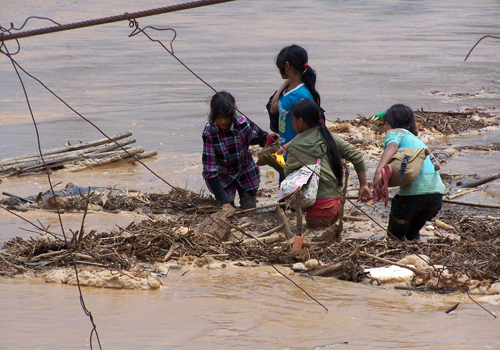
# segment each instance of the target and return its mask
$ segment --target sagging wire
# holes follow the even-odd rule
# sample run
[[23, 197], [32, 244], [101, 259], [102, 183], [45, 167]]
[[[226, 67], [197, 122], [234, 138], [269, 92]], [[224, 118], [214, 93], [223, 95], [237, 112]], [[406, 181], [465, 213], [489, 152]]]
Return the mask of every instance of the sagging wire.
[[97, 130], [106, 138], [117, 145], [121, 149], [125, 152], [136, 161], [142, 165], [156, 177], [163, 182], [172, 188], [179, 191], [186, 191], [181, 188], [174, 186], [164, 179], [159, 175], [151, 169], [139, 159], [131, 154], [121, 145], [116, 141], [111, 138], [94, 123], [84, 116], [77, 111], [66, 102], [48, 87], [40, 80], [29, 73], [16, 61], [6, 53], [0, 50], [0, 52], [6, 55], [12, 62], [16, 66], [28, 76], [36, 81], [67, 107], [77, 115], [85, 121], [91, 125]]
[[[59, 23], [49, 18], [36, 16], [29, 16], [25, 21], [19, 28], [16, 28], [12, 22], [10, 22], [10, 28], [5, 28], [1, 26], [0, 27], [0, 34], [7, 33], [12, 34], [12, 30], [17, 31], [22, 30], [31, 19], [37, 19], [50, 21], [58, 26], [62, 26]], [[17, 55], [20, 51], [20, 45], [18, 40], [16, 38], [17, 49], [15, 52], [11, 52], [10, 55], [12, 56]], [[5, 45], [4, 40], [0, 41], [0, 52], [2, 49]]]
[[[179, 57], [175, 55], [173, 48], [173, 43], [177, 35], [176, 31], [172, 28], [168, 28], [162, 29], [150, 26], [147, 26], [140, 29], [138, 21], [134, 18], [129, 18], [129, 27], [134, 28], [132, 32], [128, 37], [133, 37], [140, 33], [144, 34], [150, 41], [155, 42], [159, 44], [175, 59], [186, 69], [199, 80], [209, 88], [215, 93], [221, 97], [224, 101], [234, 107], [237, 112], [238, 112], [247, 119], [261, 131], [268, 135], [268, 132], [261, 128], [241, 111], [237, 107], [236, 105], [229, 101], [225, 98], [212, 86], [202, 78], [184, 63]], [[172, 31], [174, 35], [170, 42], [170, 50], [159, 40], [153, 38], [144, 31], [148, 28], [159, 31]]]
[[[175, 30], [171, 28], [164, 29], [160, 29], [153, 27], [148, 27], [141, 29], [135, 19], [129, 19], [129, 27], [136, 27], [130, 36], [134, 36], [140, 32], [146, 35], [152, 42], [157, 42], [168, 52], [182, 65], [196, 77], [215, 92], [219, 94], [215, 89], [187, 66], [174, 54], [173, 47], [173, 42], [176, 36]], [[18, 72], [17, 67], [30, 77], [36, 81], [77, 115], [97, 129], [101, 134], [116, 144], [123, 150], [128, 153], [123, 147], [113, 140], [91, 121], [86, 118], [74, 109], [55, 93], [42, 82], [22, 68], [9, 54], [0, 50], [4, 54], [10, 59], [17, 72], [19, 79], [21, 78]], [[174, 36], [170, 43], [170, 51], [161, 41], [153, 39], [143, 31], [147, 28], [158, 30], [169, 30], [174, 32]], [[77, 281], [80, 294], [80, 301], [85, 313], [90, 319], [93, 326], [90, 338], [90, 344], [92, 350], [92, 336], [95, 332], [98, 341], [99, 347], [101, 347], [96, 327], [91, 313], [87, 310], [81, 293], [78, 275], [76, 274]], [[138, 158], [137, 161], [158, 178], [172, 188], [178, 190], [182, 189], [175, 187], [158, 175]], [[313, 300], [324, 308], [328, 312], [327, 308], [294, 282], [291, 282], [300, 289]], [[203, 209], [198, 207], [194, 202], [192, 202], [198, 209], [208, 215], [209, 219], [221, 226], [223, 224], [215, 220]], [[54, 196], [53, 186], [50, 182], [50, 177], [49, 170], [45, 162], [42, 157], [43, 164], [47, 167], [47, 173], [51, 190]], [[233, 227], [243, 234], [255, 239], [256, 238], [239, 228]], [[262, 131], [268, 134], [249, 118], [247, 117], [249, 121]], [[56, 206], [62, 228], [62, 221], [60, 217], [60, 213], [56, 202]], [[77, 273], [76, 263], [72, 254], [73, 264]], [[36, 125], [33, 114], [30, 107], [30, 111], [33, 121]], [[63, 231], [64, 241], [68, 244], [66, 237]], [[258, 242], [266, 246], [268, 245], [257, 239]], [[278, 270], [274, 265], [268, 262], [274, 269]], [[29, 105], [29, 101], [25, 90], [26, 99]], [[244, 114], [234, 106], [239, 113]], [[3, 47], [7, 50], [6, 46], [2, 43]], [[39, 151], [41, 155], [41, 148], [39, 145]], [[36, 137], [39, 139], [38, 132]], [[226, 102], [231, 102], [226, 100]]]
[[[80, 28], [112, 23], [127, 20], [126, 15], [116, 15], [109, 17], [96, 19], [73, 23], [44, 28], [18, 33], [7, 35], [0, 33], [0, 41], [16, 40], [22, 38], [45, 34]], [[195, 1], [168, 6], [160, 8], [152, 9], [143, 11], [135, 12], [128, 16], [135, 18], [145, 17], [162, 14], [184, 10], [213, 5], [222, 3], [236, 1], [234, 0], [202, 0], [198, 1]]]
[[476, 43], [470, 50], [466, 56], [464, 60], [465, 62], [469, 56], [476, 46], [484, 39], [489, 37], [492, 38], [496, 39], [500, 39], [500, 37], [491, 35], [486, 35], [482, 37], [476, 42]]
[[[78, 270], [73, 251], [68, 241], [62, 220], [59, 205], [55, 200], [56, 209], [63, 239], [70, 254], [78, 286], [80, 302], [85, 315], [89, 317], [92, 327], [90, 335], [90, 348], [93, 349], [93, 335], [95, 334], [99, 348], [102, 350], [102, 348], [97, 330], [97, 327], [95, 323], [91, 312], [86, 308], [79, 280]], [[35, 130], [37, 141], [37, 145], [40, 157], [40, 158], [46, 169], [48, 182], [53, 196], [55, 197], [55, 193], [50, 174], [50, 169], [46, 163], [43, 155], [38, 127], [23, 80], [19, 72], [18, 67], [29, 76], [33, 78], [23, 69], [15, 61], [11, 56], [6, 45], [2, 45], [6, 52], [0, 51], [9, 58], [18, 77], [21, 85]], [[40, 82], [38, 79], [34, 79]]]

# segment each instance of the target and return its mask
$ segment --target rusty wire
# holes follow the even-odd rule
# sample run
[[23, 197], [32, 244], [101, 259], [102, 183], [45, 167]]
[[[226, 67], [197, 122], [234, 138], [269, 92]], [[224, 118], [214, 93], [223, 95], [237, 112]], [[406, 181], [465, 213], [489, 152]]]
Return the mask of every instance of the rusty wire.
[[484, 39], [489, 37], [492, 38], [496, 39], [500, 39], [500, 37], [491, 35], [486, 35], [482, 37], [476, 42], [476, 43], [470, 50], [466, 56], [464, 60], [465, 62], [469, 56], [476, 46]]
[[[201, 0], [199, 1], [189, 2], [165, 7], [130, 13], [97, 19], [62, 25], [39, 29], [32, 30], [24, 32], [5, 35], [4, 33], [0, 33], [0, 41], [16, 40], [22, 38], [39, 35], [87, 27], [127, 20], [130, 18], [138, 18], [156, 15], [190, 9], [222, 3], [236, 1], [234, 0]], [[15, 29], [12, 24], [11, 25], [11, 29]], [[52, 21], [52, 22], [57, 24], [56, 22]]]

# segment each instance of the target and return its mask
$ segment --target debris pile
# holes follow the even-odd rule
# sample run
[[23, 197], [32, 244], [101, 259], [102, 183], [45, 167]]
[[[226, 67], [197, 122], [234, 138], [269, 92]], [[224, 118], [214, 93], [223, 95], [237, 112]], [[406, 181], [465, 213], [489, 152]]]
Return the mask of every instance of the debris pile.
[[[439, 292], [470, 291], [485, 294], [496, 292], [500, 278], [500, 219], [497, 210], [472, 206], [465, 207], [445, 202], [434, 222], [434, 236], [422, 242], [402, 242], [388, 238], [377, 223], [385, 221], [373, 202], [364, 205], [364, 209], [377, 217], [365, 217], [347, 201], [342, 220], [338, 223], [343, 229], [341, 242], [332, 241], [332, 232], [339, 229], [337, 224], [322, 232], [304, 232], [302, 250], [293, 250], [294, 236], [300, 232], [297, 213], [282, 208], [282, 203], [262, 204], [258, 210], [233, 210], [222, 215], [218, 205], [212, 196], [176, 188], [167, 193], [145, 193], [102, 188], [83, 188], [68, 183], [64, 190], [58, 191], [55, 196], [49, 191], [27, 198], [21, 198], [11, 195], [0, 203], [9, 208], [18, 210], [47, 209], [74, 211], [102, 210], [117, 213], [124, 211], [145, 214], [148, 219], [104, 232], [75, 230], [66, 233], [66, 237], [42, 227], [39, 237], [27, 239], [17, 237], [3, 243], [0, 253], [0, 274], [10, 276], [20, 274], [45, 277], [49, 282], [72, 283], [71, 267], [85, 268], [96, 275], [105, 276], [104, 280], [84, 278], [95, 286], [122, 288], [157, 288], [162, 282], [150, 276], [160, 276], [170, 269], [191, 265], [200, 267], [215, 264], [221, 268], [232, 261], [247, 266], [278, 264], [287, 267], [305, 277], [333, 277], [354, 282], [375, 283], [383, 282], [372, 269], [387, 266], [402, 268], [409, 272], [404, 288]], [[354, 121], [337, 123], [331, 127], [335, 132], [348, 134], [353, 139], [363, 140], [366, 149], [376, 149], [375, 144], [381, 140], [381, 128], [375, 136], [365, 137], [364, 133], [376, 133], [381, 124], [362, 117]], [[440, 114], [425, 114], [418, 120], [426, 134], [431, 127], [441, 132], [448, 129], [462, 131]], [[498, 121], [481, 115], [483, 127]], [[271, 190], [263, 188], [258, 195], [260, 199], [268, 197]], [[363, 232], [362, 237], [350, 235], [352, 231]], [[464, 118], [472, 119], [473, 115], [465, 114]], [[219, 225], [221, 229], [213, 230], [214, 225]], [[475, 122], [468, 120], [468, 128]], [[450, 120], [456, 116], [448, 113]]]

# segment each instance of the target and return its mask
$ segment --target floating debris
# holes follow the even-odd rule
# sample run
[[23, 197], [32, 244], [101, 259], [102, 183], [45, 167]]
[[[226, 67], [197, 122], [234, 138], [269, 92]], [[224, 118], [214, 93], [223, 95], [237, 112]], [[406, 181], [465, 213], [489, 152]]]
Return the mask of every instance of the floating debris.
[[142, 147], [130, 147], [129, 145], [137, 141], [129, 138], [132, 134], [130, 131], [110, 137], [88, 142], [81, 142], [75, 145], [67, 145], [63, 147], [42, 151], [43, 161], [39, 153], [0, 160], [0, 175], [5, 177], [30, 175], [42, 172], [46, 172], [48, 168], [51, 173], [57, 173], [70, 171], [73, 172], [100, 166], [121, 161], [125, 163], [158, 155], [156, 151], [145, 152]]

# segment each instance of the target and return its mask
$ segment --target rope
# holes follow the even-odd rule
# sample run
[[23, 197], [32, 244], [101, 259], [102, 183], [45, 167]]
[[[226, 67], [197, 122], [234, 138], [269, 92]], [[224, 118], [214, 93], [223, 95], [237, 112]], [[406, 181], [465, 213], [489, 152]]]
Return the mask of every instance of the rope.
[[32, 30], [24, 32], [5, 35], [4, 33], [0, 33], [0, 41], [5, 41], [39, 35], [75, 29], [110, 23], [127, 20], [131, 18], [138, 18], [173, 12], [200, 7], [205, 6], [222, 3], [236, 1], [234, 0], [201, 0], [154, 9], [119, 15], [69, 24], [61, 25], [45, 28]]

